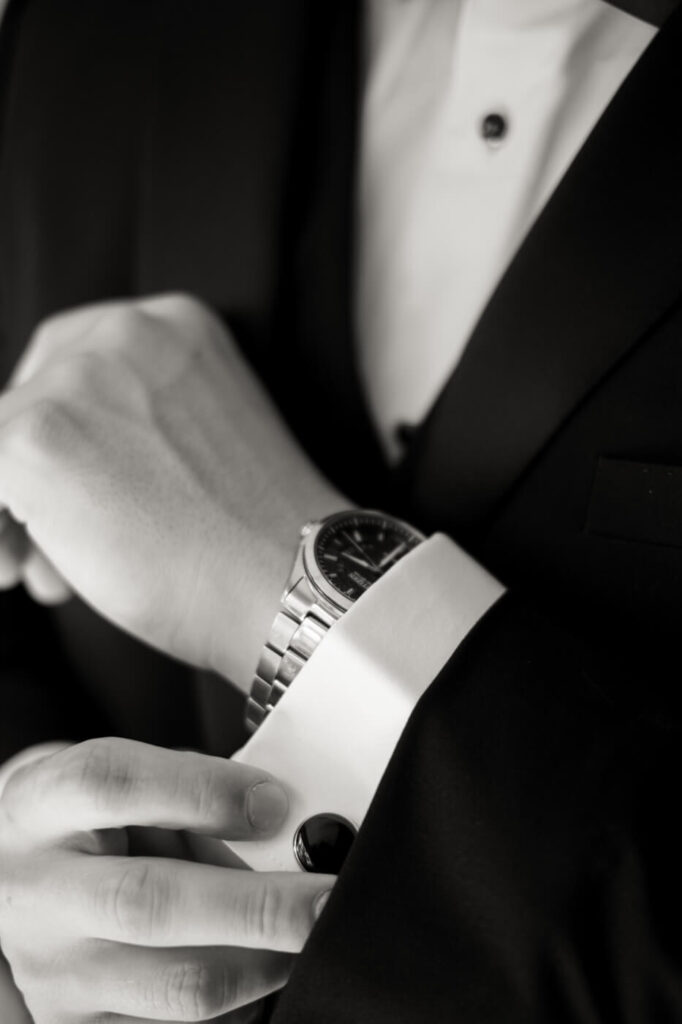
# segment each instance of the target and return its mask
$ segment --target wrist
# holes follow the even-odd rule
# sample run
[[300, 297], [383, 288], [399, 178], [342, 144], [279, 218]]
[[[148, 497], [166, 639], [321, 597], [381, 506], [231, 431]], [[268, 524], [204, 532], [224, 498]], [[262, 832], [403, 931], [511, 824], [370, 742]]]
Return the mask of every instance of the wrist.
[[301, 534], [297, 554], [290, 571], [277, 615], [272, 625], [254, 676], [245, 711], [246, 726], [254, 733], [277, 705], [332, 628], [394, 565], [425, 540], [424, 536], [412, 526], [386, 513], [373, 509], [346, 508], [307, 524]]
[[[344, 508], [353, 507], [351, 503], [331, 487], [320, 485], [299, 492], [295, 501], [288, 503], [280, 502], [266, 529], [256, 533], [251, 524], [245, 526], [243, 541], [248, 558], [243, 560], [239, 579], [230, 578], [229, 567], [225, 566], [223, 573], [222, 594], [216, 592], [213, 605], [219, 616], [213, 616], [214, 622], [210, 644], [210, 667], [248, 695], [259, 658], [280, 605], [280, 600], [297, 551], [302, 527], [310, 520], [323, 518]], [[230, 590], [230, 597], [226, 601], [225, 589]]]

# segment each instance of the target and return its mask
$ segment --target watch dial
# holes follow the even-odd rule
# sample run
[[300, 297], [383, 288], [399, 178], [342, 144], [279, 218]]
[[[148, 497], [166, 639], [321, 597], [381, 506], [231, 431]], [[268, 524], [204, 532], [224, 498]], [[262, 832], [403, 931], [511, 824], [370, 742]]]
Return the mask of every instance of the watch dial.
[[330, 522], [323, 528], [317, 538], [315, 546], [315, 557], [322, 575], [329, 584], [348, 599], [355, 600], [402, 557], [422, 540], [408, 528], [388, 518], [361, 513]]

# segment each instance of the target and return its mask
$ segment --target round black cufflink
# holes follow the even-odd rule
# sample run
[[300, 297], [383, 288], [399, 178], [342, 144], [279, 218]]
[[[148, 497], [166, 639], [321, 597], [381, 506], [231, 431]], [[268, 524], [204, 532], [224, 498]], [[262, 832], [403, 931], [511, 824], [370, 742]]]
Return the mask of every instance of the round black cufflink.
[[507, 117], [497, 112], [493, 112], [486, 115], [482, 120], [480, 124], [480, 131], [483, 138], [489, 147], [494, 148], [500, 145], [507, 135], [509, 128], [509, 122]]
[[296, 860], [304, 871], [312, 873], [338, 874], [357, 834], [357, 829], [348, 821], [339, 815], [323, 813], [309, 818], [299, 826], [294, 836], [293, 847]]

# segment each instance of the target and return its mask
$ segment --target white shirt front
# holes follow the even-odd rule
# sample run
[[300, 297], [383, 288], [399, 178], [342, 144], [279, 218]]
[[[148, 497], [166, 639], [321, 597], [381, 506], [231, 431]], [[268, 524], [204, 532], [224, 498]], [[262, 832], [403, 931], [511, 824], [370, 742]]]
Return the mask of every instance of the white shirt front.
[[[358, 221], [357, 284], [358, 359], [374, 419], [390, 457], [398, 456], [395, 425], [420, 423], [456, 365], [484, 307], [514, 253], [618, 87], [655, 34], [656, 29], [600, 0], [371, 0], [367, 30], [367, 66], [363, 106]], [[497, 145], [482, 138], [482, 120], [491, 113], [503, 116], [508, 133]]]

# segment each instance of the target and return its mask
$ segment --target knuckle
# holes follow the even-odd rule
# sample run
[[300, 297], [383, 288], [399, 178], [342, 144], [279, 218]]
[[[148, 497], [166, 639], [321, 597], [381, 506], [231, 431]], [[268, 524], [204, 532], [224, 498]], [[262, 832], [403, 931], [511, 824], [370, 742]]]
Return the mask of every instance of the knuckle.
[[44, 987], [49, 985], [54, 978], [47, 969], [45, 956], [39, 956], [35, 952], [30, 953], [24, 948], [20, 949], [16, 948], [7, 957], [7, 961], [11, 968], [13, 978], [19, 989], [25, 994], [30, 993], [39, 994]]
[[205, 315], [206, 309], [205, 305], [195, 296], [188, 292], [178, 291], [169, 294], [164, 298], [169, 311], [184, 317], [191, 318]]
[[261, 884], [255, 885], [246, 893], [243, 910], [243, 925], [248, 944], [257, 945], [280, 932], [284, 923], [285, 910], [283, 895], [275, 883], [270, 880], [263, 880]]
[[27, 350], [30, 353], [39, 356], [49, 353], [52, 346], [55, 333], [55, 327], [60, 318], [59, 314], [47, 317], [40, 322], [32, 333]]
[[67, 393], [72, 393], [76, 396], [92, 393], [98, 386], [102, 378], [106, 374], [107, 362], [105, 354], [96, 350], [91, 350], [71, 354], [52, 371], [56, 382], [59, 382]]
[[[199, 337], [205, 338], [207, 327], [216, 325], [218, 321], [216, 314], [202, 299], [188, 292], [177, 291], [163, 296], [159, 301], [157, 307], [158, 313], [163, 317], [167, 317]], [[209, 330], [209, 337], [212, 336]]]
[[216, 1016], [228, 1010], [234, 1001], [227, 972], [221, 967], [193, 962], [187, 962], [173, 967], [164, 972], [158, 995], [155, 999], [154, 1011], [186, 1021], [202, 1021]]
[[14, 424], [14, 437], [17, 444], [21, 446], [22, 454], [29, 455], [43, 454], [53, 457], [62, 451], [68, 451], [68, 440], [77, 433], [78, 425], [75, 412], [63, 398], [56, 394], [43, 395], [17, 415]]
[[124, 340], [136, 334], [145, 318], [140, 310], [132, 303], [122, 303], [113, 307], [104, 314], [98, 324], [100, 333], [115, 340]]
[[31, 1020], [38, 1024], [55, 1024], [63, 1022], [61, 1000], [55, 990], [54, 977], [50, 971], [45, 958], [29, 952], [23, 948], [12, 950], [6, 961], [10, 971], [13, 984], [22, 996], [26, 1006], [31, 1012]]
[[142, 861], [133, 859], [117, 872], [112, 872], [99, 886], [96, 893], [97, 912], [108, 930], [112, 927], [117, 935], [128, 941], [146, 943], [162, 940], [167, 930], [170, 906], [170, 881], [161, 868]]
[[211, 824], [233, 817], [235, 799], [225, 784], [220, 782], [215, 771], [208, 768], [187, 777], [187, 781], [180, 780], [180, 786], [187, 786], [189, 790], [186, 794], [188, 804], [195, 808], [197, 817], [200, 821]]
[[80, 796], [84, 796], [97, 808], [107, 807], [129, 798], [134, 782], [134, 777], [129, 760], [122, 751], [121, 742], [112, 737], [85, 741], [71, 747], [58, 757], [51, 767], [50, 776], [51, 784], [61, 792], [72, 792]]
[[20, 766], [14, 770], [5, 783], [0, 796], [0, 811], [3, 828], [1, 832], [5, 835], [9, 834], [8, 829], [20, 825], [25, 815], [26, 809], [31, 807], [40, 794], [42, 774], [40, 770], [40, 762], [29, 763]]

